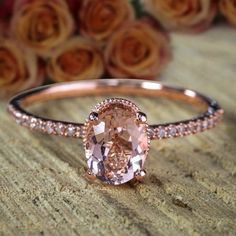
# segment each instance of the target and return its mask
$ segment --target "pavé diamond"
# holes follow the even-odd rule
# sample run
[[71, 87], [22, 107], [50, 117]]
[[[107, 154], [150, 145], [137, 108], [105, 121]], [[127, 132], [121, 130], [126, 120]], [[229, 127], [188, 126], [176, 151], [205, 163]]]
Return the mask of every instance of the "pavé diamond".
[[177, 131], [175, 127], [170, 127], [169, 133], [170, 137], [174, 137], [176, 135]]
[[161, 139], [165, 137], [165, 129], [160, 127], [158, 131], [158, 137]]
[[55, 128], [57, 134], [59, 135], [63, 135], [65, 128], [63, 124], [59, 123], [58, 123]]
[[98, 111], [98, 118], [95, 120], [89, 120], [85, 127], [85, 134], [84, 141], [88, 166], [91, 172], [104, 182], [111, 184], [121, 184], [133, 179], [137, 172], [142, 170], [148, 152], [149, 140], [147, 133], [147, 126], [146, 122], [138, 122], [136, 116], [136, 109], [128, 103], [118, 99], [114, 102], [104, 102]]
[[66, 132], [67, 135], [71, 137], [72, 136], [75, 134], [75, 128], [72, 126], [68, 126]]
[[33, 117], [29, 120], [29, 126], [32, 130], [33, 129], [35, 128], [37, 123], [37, 119]]
[[202, 122], [202, 127], [203, 129], [207, 129], [208, 127], [208, 123], [207, 119]]
[[51, 122], [47, 122], [46, 125], [45, 130], [46, 128], [46, 132], [49, 134], [52, 134], [53, 133], [53, 129], [52, 124]]

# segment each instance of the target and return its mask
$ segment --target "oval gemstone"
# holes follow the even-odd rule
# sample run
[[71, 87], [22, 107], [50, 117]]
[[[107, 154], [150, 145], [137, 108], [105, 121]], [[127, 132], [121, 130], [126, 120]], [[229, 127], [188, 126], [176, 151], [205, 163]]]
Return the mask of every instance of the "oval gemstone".
[[104, 102], [97, 111], [98, 115], [97, 119], [92, 121], [90, 120], [86, 123], [85, 128], [84, 144], [88, 167], [93, 174], [102, 181], [106, 183], [118, 185], [127, 182], [135, 177], [136, 173], [143, 169], [144, 164], [148, 151], [149, 141], [147, 133], [147, 126], [146, 122], [141, 122], [137, 121], [136, 114], [138, 108], [132, 102], [124, 102], [124, 100], [117, 100], [114, 102]]

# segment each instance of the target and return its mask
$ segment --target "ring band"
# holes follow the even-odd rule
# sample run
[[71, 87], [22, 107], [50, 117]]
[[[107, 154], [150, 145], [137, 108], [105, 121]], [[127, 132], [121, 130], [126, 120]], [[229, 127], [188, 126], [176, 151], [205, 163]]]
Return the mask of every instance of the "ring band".
[[[171, 138], [193, 134], [204, 131], [215, 126], [222, 119], [223, 111], [217, 102], [197, 92], [192, 90], [167, 86], [154, 81], [121, 79], [102, 79], [104, 80], [82, 81], [62, 83], [39, 87], [31, 90], [26, 91], [12, 98], [8, 106], [8, 110], [18, 124], [34, 130], [41, 131], [49, 134], [79, 138], [83, 138], [89, 170], [88, 171], [89, 177], [97, 177], [104, 182], [111, 184], [122, 184], [134, 178], [138, 179], [142, 179], [144, 175], [144, 171], [143, 166], [148, 153], [150, 140], [155, 139]], [[191, 119], [162, 124], [156, 124], [148, 125], [145, 114], [133, 103], [127, 100], [118, 98], [110, 98], [98, 104], [89, 115], [86, 123], [76, 123], [50, 119], [45, 118], [34, 115], [26, 111], [25, 107], [34, 103], [49, 100], [68, 97], [105, 95], [115, 94], [125, 95], [157, 97], [165, 97], [176, 100], [181, 100], [204, 109], [202, 113]]]

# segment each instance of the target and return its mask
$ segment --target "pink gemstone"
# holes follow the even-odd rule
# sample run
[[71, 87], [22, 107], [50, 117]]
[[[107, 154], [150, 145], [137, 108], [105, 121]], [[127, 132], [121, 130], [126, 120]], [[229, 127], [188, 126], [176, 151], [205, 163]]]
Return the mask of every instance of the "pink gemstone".
[[88, 121], [86, 125], [84, 140], [87, 163], [91, 172], [104, 182], [111, 184], [121, 184], [133, 179], [136, 173], [143, 169], [144, 163], [148, 152], [149, 144], [149, 138], [147, 134], [147, 126], [146, 122], [138, 122], [136, 116], [137, 108], [134, 104], [131, 107], [132, 102], [126, 103], [122, 100], [117, 99], [116, 102], [108, 103], [105, 102], [103, 106], [98, 109], [98, 119], [94, 121]]

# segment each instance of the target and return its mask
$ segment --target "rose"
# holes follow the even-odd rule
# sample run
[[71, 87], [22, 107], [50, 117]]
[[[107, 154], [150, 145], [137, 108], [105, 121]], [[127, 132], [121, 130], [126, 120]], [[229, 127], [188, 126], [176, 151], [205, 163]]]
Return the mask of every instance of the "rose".
[[36, 56], [30, 51], [26, 49], [22, 50], [16, 42], [10, 39], [0, 38], [0, 96], [2, 97], [9, 96], [16, 92], [42, 84], [43, 80], [42, 74], [38, 66]]
[[219, 5], [220, 10], [222, 14], [223, 14], [232, 25], [236, 26], [236, 0], [220, 0]]
[[108, 71], [111, 76], [118, 77], [125, 77], [145, 79], [153, 79], [164, 69], [171, 58], [171, 52], [170, 47], [169, 40], [165, 33], [161, 31], [157, 30], [152, 26], [146, 22], [140, 21], [135, 21], [128, 24], [123, 28], [116, 32], [111, 38], [105, 50], [105, 63]]
[[49, 77], [53, 80], [57, 82], [64, 81], [69, 81], [85, 79], [97, 79], [103, 74], [104, 68], [102, 53], [98, 47], [92, 42], [84, 38], [79, 36], [72, 38], [63, 44], [58, 48], [54, 52], [49, 60], [47, 70]]
[[116, 30], [123, 25], [128, 21], [134, 19], [134, 11], [130, 3], [126, 0], [85, 0], [80, 8], [79, 17], [80, 31], [82, 35], [90, 37], [98, 41], [106, 41], [112, 34]]
[[184, 0], [180, 1], [174, 0], [143, 0], [143, 3], [146, 10], [162, 23], [165, 28], [179, 31], [198, 32], [202, 31], [208, 28], [215, 16], [217, 12], [217, 7], [216, 0]]
[[11, 23], [11, 30], [18, 40], [26, 46], [34, 50], [37, 54], [41, 55], [45, 55], [49, 54], [50, 50], [65, 41], [72, 32], [74, 27], [73, 22], [72, 16], [71, 16], [66, 3], [62, 0], [53, 0], [49, 1], [45, 0], [19, 0], [15, 5], [14, 16]]
[[11, 25], [11, 29], [12, 33], [23, 45], [32, 49], [39, 55], [48, 55], [51, 49], [57, 46], [66, 40], [70, 35], [74, 29], [73, 20], [66, 3], [62, 0], [50, 0], [52, 1], [44, 0], [19, 0], [15, 5], [14, 15], [12, 19]]

